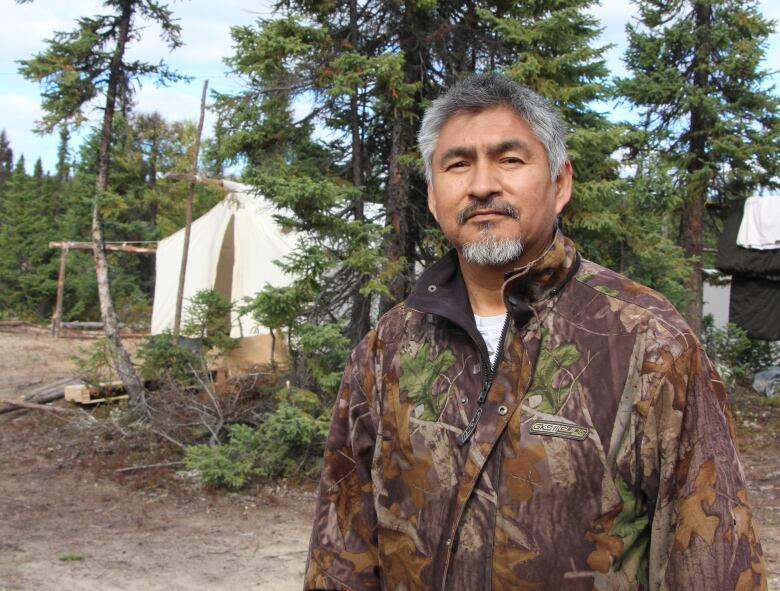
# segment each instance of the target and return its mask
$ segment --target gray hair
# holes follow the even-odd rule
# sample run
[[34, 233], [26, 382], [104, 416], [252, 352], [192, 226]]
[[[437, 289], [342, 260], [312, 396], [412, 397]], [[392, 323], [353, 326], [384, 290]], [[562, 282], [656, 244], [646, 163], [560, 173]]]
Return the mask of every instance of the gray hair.
[[461, 113], [476, 113], [496, 107], [508, 107], [524, 120], [544, 146], [547, 155], [552, 181], [556, 179], [567, 161], [566, 142], [566, 129], [561, 115], [551, 102], [523, 85], [494, 74], [471, 75], [457, 83], [444, 94], [435, 100], [425, 111], [418, 137], [419, 148], [423, 159], [426, 179], [429, 184], [432, 179], [432, 160], [442, 126], [451, 118]]

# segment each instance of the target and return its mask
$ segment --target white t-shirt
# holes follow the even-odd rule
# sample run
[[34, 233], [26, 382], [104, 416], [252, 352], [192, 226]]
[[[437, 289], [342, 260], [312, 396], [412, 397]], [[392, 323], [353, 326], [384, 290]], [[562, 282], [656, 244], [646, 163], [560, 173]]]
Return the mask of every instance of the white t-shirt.
[[490, 357], [491, 366], [495, 364], [495, 358], [497, 354], [502, 330], [506, 319], [506, 314], [495, 316], [483, 317], [475, 314], [476, 325], [484, 340]]

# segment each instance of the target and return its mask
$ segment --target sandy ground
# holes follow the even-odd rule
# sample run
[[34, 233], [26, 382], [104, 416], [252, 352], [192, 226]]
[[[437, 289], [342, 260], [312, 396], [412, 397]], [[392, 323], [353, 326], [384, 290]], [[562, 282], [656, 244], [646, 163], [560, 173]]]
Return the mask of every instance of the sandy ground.
[[[124, 473], [115, 471], [141, 463], [151, 463], [148, 455], [133, 456], [132, 447], [98, 437], [85, 445], [84, 436], [61, 427], [61, 419], [38, 411], [0, 415], [0, 591], [35, 590], [103, 591], [250, 590], [282, 591], [301, 588], [314, 499], [314, 486], [258, 488], [246, 494], [207, 493], [179, 466]], [[769, 573], [769, 589], [780, 589], [780, 406], [754, 404], [735, 409], [752, 503], [759, 522]], [[17, 398], [35, 387], [75, 373], [74, 363], [67, 358], [89, 343], [82, 340], [54, 339], [42, 334], [0, 333], [0, 399]]]
[[[87, 591], [136, 590], [142, 591], [235, 590], [282, 591], [301, 588], [314, 500], [313, 487], [261, 488], [245, 494], [205, 493], [191, 475], [165, 468], [120, 474], [114, 471], [138, 462], [128, 454], [117, 457], [119, 447], [96, 438], [92, 453], [85, 453], [84, 436], [62, 427], [59, 419], [42, 412], [0, 414], [0, 591]], [[87, 340], [55, 339], [35, 331], [0, 332], [0, 400], [20, 397], [31, 389], [76, 374], [75, 363], [69, 358], [91, 343]]]
[[80, 339], [53, 339], [44, 330], [34, 331], [28, 330], [0, 330], [0, 400], [19, 397], [26, 392], [59, 379], [76, 375], [76, 364], [70, 357], [79, 354], [81, 348], [88, 347], [91, 341]]

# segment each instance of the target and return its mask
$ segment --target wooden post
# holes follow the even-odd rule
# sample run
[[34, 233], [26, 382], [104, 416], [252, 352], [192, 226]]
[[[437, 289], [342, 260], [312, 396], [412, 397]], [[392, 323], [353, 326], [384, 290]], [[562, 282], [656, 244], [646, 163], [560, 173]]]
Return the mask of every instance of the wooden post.
[[[174, 338], [178, 338], [180, 332], [183, 298], [192, 221], [192, 212], [195, 188], [195, 181], [190, 181], [186, 207], [184, 240], [178, 288], [176, 302], [173, 332]], [[204, 80], [200, 109], [200, 114], [193, 152], [192, 169], [192, 174], [193, 178], [197, 178], [198, 161], [201, 138], [205, 114], [205, 107], [208, 85], [208, 80]]]
[[[57, 337], [61, 336], [62, 322], [62, 311], [64, 295], [64, 281], [66, 269], [66, 262], [69, 250], [94, 250], [94, 242], [52, 241], [49, 244], [49, 248], [60, 250], [60, 265], [58, 279], [55, 309], [52, 319], [52, 336]], [[156, 248], [142, 247], [135, 246], [130, 244], [123, 243], [121, 244], [104, 244], [104, 250], [134, 253], [139, 254], [152, 254], [156, 252]]]
[[62, 317], [62, 311], [64, 292], [64, 280], [66, 268], [66, 262], [69, 249], [69, 244], [64, 241], [60, 243], [60, 261], [55, 309], [52, 321], [52, 336], [56, 337], [60, 336]]

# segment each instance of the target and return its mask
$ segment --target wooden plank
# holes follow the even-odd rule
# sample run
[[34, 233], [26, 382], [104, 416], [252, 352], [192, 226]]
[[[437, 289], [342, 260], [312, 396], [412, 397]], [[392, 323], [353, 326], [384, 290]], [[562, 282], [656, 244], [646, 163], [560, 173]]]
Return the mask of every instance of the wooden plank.
[[81, 403], [83, 405], [91, 405], [100, 403], [105, 402], [113, 402], [123, 400], [128, 400], [130, 396], [126, 395], [121, 395], [109, 397], [101, 398], [93, 398]]
[[122, 382], [118, 382], [102, 383], [96, 386], [82, 384], [66, 386], [64, 390], [64, 397], [66, 401], [81, 404], [90, 404], [96, 401], [104, 401], [110, 399], [118, 399], [122, 396], [110, 396], [113, 394], [123, 391], [124, 387]]
[[68, 402], [80, 403], [84, 400], [90, 400], [89, 387], [83, 384], [79, 384], [77, 385], [69, 385], [64, 387], [64, 399]]

